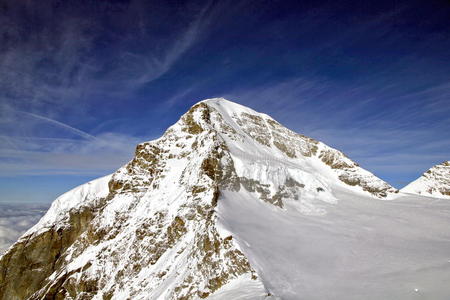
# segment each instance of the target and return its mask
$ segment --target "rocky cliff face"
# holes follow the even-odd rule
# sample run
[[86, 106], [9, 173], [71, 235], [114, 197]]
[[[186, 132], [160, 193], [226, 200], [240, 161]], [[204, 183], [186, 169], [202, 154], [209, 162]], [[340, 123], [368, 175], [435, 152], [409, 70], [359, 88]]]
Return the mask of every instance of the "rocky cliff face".
[[402, 189], [402, 192], [417, 194], [431, 197], [446, 198], [450, 198], [450, 161], [446, 161], [442, 163], [432, 167], [416, 180], [411, 183]]
[[217, 204], [223, 191], [251, 194], [277, 209], [294, 209], [306, 214], [324, 214], [321, 202], [334, 203], [338, 200], [332, 195], [335, 188], [343, 188], [378, 198], [386, 198], [396, 190], [356, 164], [340, 152], [308, 137], [292, 132], [268, 116], [222, 99], [211, 99], [196, 104], [158, 140], [139, 144], [133, 159], [115, 173], [74, 189], [57, 199], [44, 217], [12, 246], [0, 260], [0, 299], [183, 299], [206, 298], [231, 282], [252, 281], [258, 286], [262, 298], [268, 294], [257, 273], [231, 232], [225, 230], [218, 220]]

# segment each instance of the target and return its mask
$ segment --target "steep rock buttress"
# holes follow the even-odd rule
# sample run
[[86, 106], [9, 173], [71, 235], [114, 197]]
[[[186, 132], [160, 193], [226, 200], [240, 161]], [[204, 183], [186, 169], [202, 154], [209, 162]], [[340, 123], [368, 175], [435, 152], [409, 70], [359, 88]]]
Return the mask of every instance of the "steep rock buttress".
[[322, 201], [334, 204], [333, 188], [349, 188], [382, 200], [397, 190], [361, 167], [340, 152], [322, 143], [291, 131], [268, 116], [223, 99], [211, 99], [196, 104], [159, 139], [138, 145], [133, 159], [113, 174], [96, 180], [66, 193], [56, 200], [46, 215], [0, 258], [0, 299], [183, 299], [206, 298], [230, 282], [243, 279], [258, 282], [264, 291], [257, 274], [231, 233], [223, 229], [217, 221], [217, 205], [222, 191], [246, 192], [279, 209], [295, 208], [304, 213], [324, 213], [315, 203]]

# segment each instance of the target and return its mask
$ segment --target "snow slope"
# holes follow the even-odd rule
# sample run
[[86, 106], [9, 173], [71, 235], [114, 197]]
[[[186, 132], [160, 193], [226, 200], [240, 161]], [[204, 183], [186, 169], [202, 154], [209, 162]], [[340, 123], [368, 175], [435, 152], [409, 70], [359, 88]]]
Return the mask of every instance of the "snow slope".
[[328, 146], [323, 143], [289, 130], [268, 115], [257, 112], [247, 107], [220, 98], [201, 101], [213, 109], [211, 116], [212, 123], [215, 128], [228, 147], [234, 162], [234, 166], [239, 176], [249, 178], [270, 184], [273, 190], [277, 190], [283, 182], [290, 178], [306, 181], [304, 189], [314, 198], [318, 193], [323, 201], [335, 201], [330, 192], [333, 187], [348, 189], [364, 195], [370, 195], [376, 198], [387, 199], [394, 197], [398, 191], [388, 184], [362, 168], [339, 151]]
[[326, 205], [327, 214], [322, 216], [308, 216], [295, 211], [283, 210], [266, 205], [250, 194], [230, 192], [225, 192], [219, 202], [218, 212], [221, 225], [232, 232], [270, 293], [284, 299], [450, 299], [450, 203], [444, 200], [434, 199], [425, 199], [420, 196], [402, 196], [394, 201], [375, 201], [369, 197], [357, 196], [353, 193], [341, 192], [335, 194], [339, 201], [339, 205]]
[[434, 166], [427, 171], [420, 177], [403, 188], [401, 192], [423, 195], [431, 197], [434, 197], [450, 199], [450, 161], [447, 161], [435, 166]]
[[343, 153], [320, 142], [291, 131], [268, 116], [227, 100], [219, 98], [206, 100], [195, 105], [159, 139], [137, 145], [134, 159], [114, 173], [81, 186], [59, 197], [40, 221], [14, 244], [0, 260], [0, 299], [49, 298], [83, 299], [336, 299], [447, 299], [450, 294], [447, 284], [449, 277], [450, 231], [449, 202], [401, 193], [348, 158]]

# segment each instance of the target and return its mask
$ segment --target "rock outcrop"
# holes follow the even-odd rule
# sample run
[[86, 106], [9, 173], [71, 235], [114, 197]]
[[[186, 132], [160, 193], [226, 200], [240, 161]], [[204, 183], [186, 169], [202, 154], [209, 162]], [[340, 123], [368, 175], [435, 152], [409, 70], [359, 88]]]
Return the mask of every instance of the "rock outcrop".
[[434, 166], [428, 170], [420, 177], [403, 188], [401, 191], [406, 193], [410, 193], [422, 195], [431, 197], [446, 198], [450, 199], [450, 161], [446, 161], [442, 163]]
[[0, 260], [0, 299], [189, 299], [206, 298], [228, 283], [245, 278], [257, 282], [264, 288], [256, 271], [232, 234], [223, 229], [218, 220], [217, 207], [222, 191], [243, 192], [251, 194], [277, 209], [289, 209], [293, 207], [304, 213], [323, 213], [322, 209], [313, 205], [318, 201], [334, 203], [333, 188], [338, 186], [361, 192], [376, 198], [384, 198], [397, 190], [360, 167], [340, 152], [312, 139], [289, 130], [268, 116], [222, 99], [211, 99], [196, 104], [159, 139], [138, 145], [133, 159], [115, 173], [77, 188], [58, 198], [44, 217], [12, 246]]

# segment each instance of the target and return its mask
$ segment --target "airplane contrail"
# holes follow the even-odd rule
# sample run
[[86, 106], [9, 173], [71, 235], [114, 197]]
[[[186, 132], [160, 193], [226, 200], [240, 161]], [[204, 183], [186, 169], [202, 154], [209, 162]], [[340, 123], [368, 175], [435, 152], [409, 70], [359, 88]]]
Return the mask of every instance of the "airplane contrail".
[[51, 123], [68, 130], [73, 133], [82, 137], [89, 140], [98, 140], [95, 136], [66, 124], [56, 120], [47, 117], [41, 116], [36, 114], [23, 111], [19, 111], [19, 112], [24, 114], [35, 118], [41, 120]]

